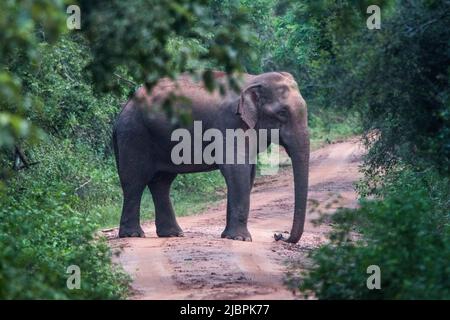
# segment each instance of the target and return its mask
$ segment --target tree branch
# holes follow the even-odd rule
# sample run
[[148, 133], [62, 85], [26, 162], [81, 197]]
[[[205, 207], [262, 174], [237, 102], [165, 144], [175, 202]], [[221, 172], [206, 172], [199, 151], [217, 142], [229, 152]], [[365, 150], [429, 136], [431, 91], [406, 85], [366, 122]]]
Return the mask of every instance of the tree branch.
[[119, 75], [115, 73], [114, 72], [114, 76], [123, 81], [128, 83], [129, 84], [130, 84], [135, 87], [139, 85], [138, 84], [134, 82]]

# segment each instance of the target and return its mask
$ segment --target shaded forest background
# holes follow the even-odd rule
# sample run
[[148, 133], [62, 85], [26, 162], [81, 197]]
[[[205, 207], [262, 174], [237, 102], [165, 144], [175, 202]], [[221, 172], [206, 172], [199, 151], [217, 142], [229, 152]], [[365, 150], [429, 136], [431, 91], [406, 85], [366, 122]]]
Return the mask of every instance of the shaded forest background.
[[[332, 217], [336, 229], [330, 236], [331, 242], [310, 254], [315, 264], [309, 272], [298, 277], [302, 291], [320, 298], [442, 298], [450, 299], [450, 232], [449, 228], [450, 198], [450, 114], [449, 77], [450, 55], [450, 3], [446, 1], [378, 1], [381, 11], [381, 30], [369, 30], [366, 25], [368, 1], [210, 0], [186, 0], [78, 1], [81, 11], [81, 30], [68, 30], [66, 7], [72, 3], [57, 0], [43, 1], [5, 1], [0, 12], [0, 233], [0, 298], [125, 298], [128, 292], [129, 277], [111, 263], [111, 254], [104, 239], [98, 237], [96, 230], [117, 225], [121, 208], [121, 194], [111, 148], [111, 126], [123, 104], [140, 83], [150, 87], [162, 76], [175, 77], [182, 72], [189, 72], [203, 79], [212, 90], [216, 88], [208, 69], [219, 69], [230, 73], [230, 85], [237, 86], [232, 75], [238, 72], [258, 73], [275, 70], [289, 71], [294, 75], [308, 104], [313, 146], [361, 133], [369, 151], [363, 166], [364, 178], [358, 185], [362, 206], [356, 210], [342, 210]], [[178, 213], [189, 214], [222, 197], [223, 181], [219, 173], [180, 176], [174, 185], [173, 200]], [[366, 267], [373, 264], [381, 265], [384, 290], [366, 290]], [[65, 269], [74, 263], [83, 270], [83, 290], [67, 290]], [[153, 206], [147, 193], [141, 211], [144, 220], [152, 217]], [[361, 235], [357, 240], [350, 236], [355, 230]]]

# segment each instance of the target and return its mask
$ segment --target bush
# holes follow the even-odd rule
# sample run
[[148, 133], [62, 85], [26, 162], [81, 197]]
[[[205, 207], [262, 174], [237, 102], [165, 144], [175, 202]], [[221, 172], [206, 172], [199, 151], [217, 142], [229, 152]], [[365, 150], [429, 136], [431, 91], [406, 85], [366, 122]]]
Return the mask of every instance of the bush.
[[[115, 299], [125, 297], [128, 290], [128, 277], [111, 262], [111, 253], [104, 239], [99, 239], [94, 235], [98, 229], [112, 220], [117, 223], [121, 202], [117, 176], [113, 159], [106, 160], [87, 145], [67, 139], [59, 139], [48, 135], [45, 141], [34, 147], [28, 149], [29, 158], [40, 163], [21, 171], [7, 181], [7, 188], [0, 196], [1, 207], [0, 214], [0, 299]], [[68, 290], [66, 284], [67, 277], [66, 270], [71, 265], [78, 265], [81, 271], [81, 290]], [[108, 210], [98, 210], [108, 204], [115, 200], [118, 206]]]
[[[124, 297], [127, 293], [129, 278], [119, 269], [111, 263], [111, 253], [104, 239], [95, 239], [97, 224], [88, 216], [73, 210], [69, 204], [71, 201], [70, 196], [62, 192], [55, 194], [50, 194], [44, 191], [33, 191], [26, 202], [17, 203], [4, 198], [0, 199], [5, 205], [0, 210], [0, 289], [0, 299], [115, 299]], [[77, 290], [68, 290], [66, 282], [69, 275], [65, 272], [70, 265], [76, 265], [80, 267], [81, 275], [81, 288]]]
[[[419, 173], [404, 171], [390, 177], [381, 191], [384, 200], [362, 200], [360, 208], [355, 210], [343, 210], [331, 217], [337, 228], [330, 234], [331, 242], [312, 252], [311, 257], [315, 265], [307, 274], [301, 286], [302, 290], [321, 299], [450, 299], [450, 226], [449, 222], [450, 206], [450, 181], [430, 171]], [[369, 265], [379, 265], [381, 272], [381, 290], [369, 290], [366, 285], [366, 281], [369, 276], [366, 272]]]

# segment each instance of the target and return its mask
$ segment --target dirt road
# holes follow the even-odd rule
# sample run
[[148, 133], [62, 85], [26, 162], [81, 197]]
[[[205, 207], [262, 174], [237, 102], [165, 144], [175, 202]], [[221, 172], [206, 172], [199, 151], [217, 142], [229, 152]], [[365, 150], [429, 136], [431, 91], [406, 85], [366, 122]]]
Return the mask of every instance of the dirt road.
[[[143, 224], [147, 238], [110, 239], [110, 244], [114, 248], [123, 250], [116, 259], [133, 278], [134, 299], [295, 299], [300, 297], [282, 283], [289, 263], [304, 258], [307, 252], [327, 240], [325, 236], [330, 226], [314, 227], [311, 221], [318, 217], [318, 211], [331, 212], [338, 207], [352, 207], [356, 205], [356, 195], [353, 189], [353, 182], [358, 179], [358, 166], [362, 153], [362, 149], [355, 138], [348, 141], [329, 145], [316, 151], [311, 154], [309, 197], [310, 202], [304, 234], [299, 243], [295, 245], [274, 241], [274, 233], [290, 230], [294, 205], [293, 184], [291, 168], [285, 168], [277, 175], [258, 178], [252, 191], [249, 227], [254, 242], [244, 242], [221, 239], [220, 235], [225, 225], [226, 202], [224, 201], [198, 215], [177, 218], [185, 233], [185, 238], [156, 238], [154, 222]], [[319, 204], [315, 211], [310, 209], [316, 206], [311, 203]]]

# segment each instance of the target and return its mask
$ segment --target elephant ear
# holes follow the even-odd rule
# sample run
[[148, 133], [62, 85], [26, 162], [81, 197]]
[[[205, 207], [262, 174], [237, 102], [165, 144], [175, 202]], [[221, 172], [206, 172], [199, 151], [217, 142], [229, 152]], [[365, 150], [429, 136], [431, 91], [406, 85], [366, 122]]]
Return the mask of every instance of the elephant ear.
[[261, 84], [254, 84], [244, 89], [241, 94], [240, 97], [237, 109], [236, 114], [241, 116], [241, 119], [246, 123], [249, 128], [254, 128], [256, 124], [258, 115], [258, 105], [260, 97], [260, 92]]

